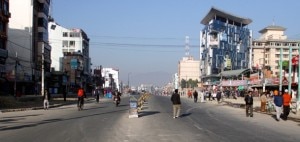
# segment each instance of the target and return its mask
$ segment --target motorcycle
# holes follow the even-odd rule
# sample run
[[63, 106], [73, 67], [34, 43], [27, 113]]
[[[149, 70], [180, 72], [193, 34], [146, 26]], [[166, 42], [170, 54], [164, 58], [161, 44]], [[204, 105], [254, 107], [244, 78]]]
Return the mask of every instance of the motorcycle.
[[118, 96], [116, 97], [114, 97], [114, 102], [117, 108], [119, 106], [120, 102], [120, 97]]

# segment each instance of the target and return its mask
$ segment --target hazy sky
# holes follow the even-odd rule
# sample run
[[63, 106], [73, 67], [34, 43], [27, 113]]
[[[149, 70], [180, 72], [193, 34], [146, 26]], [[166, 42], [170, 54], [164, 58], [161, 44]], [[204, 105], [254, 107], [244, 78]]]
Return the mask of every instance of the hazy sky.
[[[51, 13], [57, 23], [66, 28], [81, 28], [86, 32], [90, 39], [90, 56], [93, 64], [92, 68], [98, 66], [118, 68], [120, 71], [120, 80], [127, 84], [128, 76], [130, 72], [130, 80], [134, 80], [137, 75], [143, 73], [164, 72], [170, 74], [176, 73], [178, 61], [185, 55], [185, 37], [189, 35], [190, 54], [197, 59], [199, 58], [199, 32], [205, 27], [200, 22], [213, 6], [217, 8], [235, 15], [252, 19], [254, 21], [247, 27], [252, 30], [255, 38], [259, 37], [258, 31], [269, 25], [275, 24], [287, 28], [286, 35], [291, 39], [300, 39], [300, 22], [299, 11], [300, 0], [203, 0], [52, 0]], [[169, 80], [158, 80], [153, 84], [159, 84], [167, 82], [171, 80], [172, 76], [169, 76]]]

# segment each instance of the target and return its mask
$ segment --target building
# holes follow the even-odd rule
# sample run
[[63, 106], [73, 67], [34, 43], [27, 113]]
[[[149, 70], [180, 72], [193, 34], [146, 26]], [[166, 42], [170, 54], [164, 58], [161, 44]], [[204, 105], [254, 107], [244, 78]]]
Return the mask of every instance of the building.
[[[266, 27], [258, 32], [262, 35], [257, 39], [253, 40], [252, 45], [252, 69], [255, 70], [261, 71], [260, 80], [260, 84], [266, 83], [266, 85], [279, 84], [280, 68], [280, 50], [283, 49], [282, 60], [284, 62], [289, 62], [289, 49], [293, 50], [291, 51], [292, 58], [293, 57], [299, 54], [298, 49], [299, 51], [299, 46], [300, 40], [292, 40], [287, 37], [284, 32], [285, 32], [286, 28], [279, 26], [275, 25], [271, 25]], [[297, 82], [297, 74], [292, 74], [293, 78], [292, 82]], [[288, 73], [283, 69], [282, 72], [284, 77], [289, 77]], [[288, 68], [288, 67], [283, 66], [283, 68]], [[292, 70], [295, 72], [295, 69]]]
[[66, 72], [69, 77], [68, 80], [71, 90], [79, 87], [83, 87], [85, 90], [89, 90], [89, 86], [91, 82], [91, 60], [89, 56], [89, 39], [86, 33], [81, 29], [76, 28], [70, 29], [65, 28], [54, 22], [54, 19], [50, 19], [48, 26], [49, 34], [49, 42], [52, 48], [51, 57], [52, 62], [51, 67], [54, 71]]
[[183, 57], [182, 60], [179, 61], [178, 66], [178, 84], [180, 85], [183, 80], [187, 82], [187, 81], [191, 79], [191, 80], [196, 81], [198, 82], [200, 79], [200, 69], [199, 71], [200, 65], [200, 61], [198, 60], [193, 60], [195, 59], [191, 56], [187, 57]]
[[[45, 75], [45, 81], [50, 77], [50, 72], [51, 58], [50, 60], [51, 48], [48, 39], [48, 27], [49, 9], [51, 0], [10, 0], [9, 8], [11, 13], [11, 17], [8, 28], [8, 41], [7, 46], [8, 54], [8, 58], [6, 62], [6, 67], [7, 77], [10, 82], [10, 88], [13, 88], [13, 82], [16, 82], [16, 91], [22, 94], [33, 94], [36, 86], [39, 90], [37, 91], [40, 92], [42, 77], [42, 70], [44, 70]], [[47, 80], [45, 82], [45, 83], [47, 87]]]
[[249, 62], [251, 59], [250, 55], [250, 51], [252, 33], [247, 27], [252, 21], [251, 19], [247, 18], [240, 17], [223, 11], [216, 8], [212, 7], [206, 16], [201, 20], [201, 24], [206, 25], [201, 32], [200, 30], [200, 60], [201, 82], [205, 85], [210, 85], [219, 83], [221, 77], [236, 77], [243, 73], [247, 69], [249, 68]]
[[111, 68], [103, 68], [102, 73], [103, 78], [104, 76], [104, 81], [103, 88], [114, 90], [116, 90], [114, 89], [120, 90], [119, 75], [119, 69]]
[[9, 0], [0, 0], [0, 11], [1, 9], [0, 16], [0, 37], [0, 87], [0, 94], [4, 93], [6, 88], [5, 84], [6, 80], [6, 68], [5, 63], [8, 56], [7, 42], [8, 36], [7, 32], [9, 19], [11, 15], [9, 11]]

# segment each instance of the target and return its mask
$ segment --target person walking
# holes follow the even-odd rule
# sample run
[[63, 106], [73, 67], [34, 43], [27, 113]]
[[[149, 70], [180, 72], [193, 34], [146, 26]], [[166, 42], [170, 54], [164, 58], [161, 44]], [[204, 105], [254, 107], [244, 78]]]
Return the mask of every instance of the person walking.
[[96, 102], [99, 103], [100, 90], [97, 86], [94, 91], [94, 95], [96, 96]]
[[266, 112], [266, 107], [267, 99], [266, 94], [267, 93], [263, 92], [260, 98], [261, 102], [261, 110], [260, 108], [261, 112]]
[[44, 91], [43, 102], [43, 104], [44, 110], [48, 110], [49, 109], [49, 105], [50, 95], [47, 90], [46, 88]]
[[67, 90], [65, 89], [63, 89], [63, 94], [64, 102], [66, 102], [66, 100]]
[[273, 93], [274, 97], [274, 101], [276, 113], [276, 121], [279, 121], [280, 119], [280, 115], [282, 111], [282, 107], [283, 101], [281, 94], [280, 95], [276, 89]]
[[291, 96], [288, 91], [289, 90], [285, 89], [285, 92], [282, 97], [283, 101], [283, 111], [282, 118], [283, 120], [287, 120], [287, 118], [289, 114], [290, 110]]
[[222, 96], [222, 93], [219, 89], [216, 96], [216, 97], [219, 104]]
[[175, 89], [175, 90], [171, 97], [171, 100], [173, 104], [173, 118], [178, 118], [180, 114], [181, 104], [180, 95], [178, 93], [178, 89]]
[[251, 90], [249, 91], [248, 92], [244, 99], [246, 106], [246, 117], [253, 117], [253, 100], [252, 91]]
[[194, 101], [196, 103], [197, 103], [198, 97], [198, 93], [196, 89], [193, 93]]

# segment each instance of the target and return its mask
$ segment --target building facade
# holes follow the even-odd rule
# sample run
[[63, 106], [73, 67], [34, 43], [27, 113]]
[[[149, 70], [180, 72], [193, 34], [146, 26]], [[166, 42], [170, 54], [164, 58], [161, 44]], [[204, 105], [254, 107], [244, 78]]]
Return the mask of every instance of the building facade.
[[249, 61], [251, 60], [250, 54], [251, 50], [250, 51], [252, 32], [246, 26], [252, 22], [252, 20], [248, 18], [239, 17], [212, 7], [206, 16], [202, 19], [201, 24], [206, 25], [201, 32], [200, 30], [200, 60], [201, 82], [204, 84], [210, 84], [216, 82], [220, 80], [220, 74], [224, 71], [245, 69], [250, 67]]
[[51, 57], [52, 63], [51, 65], [52, 71], [65, 72], [68, 77], [67, 83], [70, 89], [71, 90], [75, 90], [79, 87], [83, 87], [84, 89], [88, 89], [92, 79], [91, 76], [91, 60], [89, 56], [89, 39], [86, 33], [81, 29], [75, 28], [71, 29], [65, 28], [53, 21], [55, 19], [50, 19], [48, 26], [49, 34], [49, 42], [52, 48]]
[[111, 68], [103, 68], [102, 73], [102, 77], [103, 75], [104, 81], [103, 88], [114, 90], [120, 90], [119, 74], [119, 69]]
[[[273, 25], [271, 25], [266, 27], [258, 32], [262, 35], [257, 39], [253, 40], [252, 47], [252, 69], [255, 69], [262, 70], [261, 77], [266, 78], [279, 78], [280, 74], [280, 50], [283, 49], [282, 60], [283, 61], [289, 62], [289, 51], [290, 47], [292, 50], [292, 54], [291, 52], [292, 57], [294, 57], [299, 54], [298, 49], [299, 51], [299, 44], [300, 40], [291, 40], [286, 36], [284, 32], [285, 32], [286, 28], [279, 26]], [[293, 74], [293, 81], [294, 83], [297, 79], [297, 75]], [[285, 72], [285, 70], [282, 70], [283, 75], [288, 76], [288, 73]]]
[[5, 92], [6, 91], [2, 91], [6, 88], [4, 84], [6, 80], [6, 68], [5, 64], [7, 57], [8, 59], [8, 55], [7, 42], [8, 36], [7, 32], [9, 19], [11, 15], [9, 11], [9, 0], [0, 0], [0, 21], [0, 87], [0, 94]]
[[195, 80], [199, 81], [200, 79], [200, 69], [199, 71], [200, 65], [200, 61], [198, 60], [193, 60], [195, 59], [191, 56], [187, 57], [183, 57], [182, 60], [179, 61], [178, 66], [178, 84], [180, 85], [182, 80], [183, 80], [187, 81], [191, 79], [191, 80]]
[[8, 30], [8, 41], [7, 45], [8, 53], [8, 58], [6, 62], [6, 67], [7, 77], [10, 82], [17, 82], [17, 91], [23, 94], [33, 94], [36, 87], [41, 89], [42, 71], [43, 69], [45, 72], [45, 79], [50, 78], [50, 72], [51, 58], [50, 60], [51, 48], [48, 39], [48, 27], [49, 9], [51, 0], [10, 0], [9, 8], [11, 13], [11, 19], [9, 23]]

